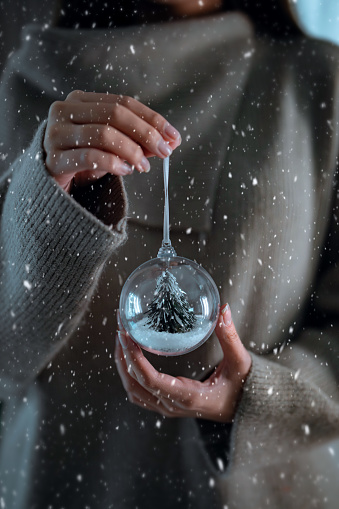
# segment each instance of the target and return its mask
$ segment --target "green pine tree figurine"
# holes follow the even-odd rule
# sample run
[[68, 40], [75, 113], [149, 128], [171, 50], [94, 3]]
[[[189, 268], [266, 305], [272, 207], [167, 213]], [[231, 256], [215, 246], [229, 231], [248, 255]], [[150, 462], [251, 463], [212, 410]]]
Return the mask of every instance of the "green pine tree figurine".
[[196, 319], [194, 312], [190, 309], [189, 304], [186, 298], [186, 294], [179, 286], [175, 277], [166, 269], [158, 279], [155, 292], [155, 296], [149, 305], [149, 308], [147, 312], [148, 318], [147, 324], [153, 329], [160, 332], [179, 333], [189, 332], [194, 326]]

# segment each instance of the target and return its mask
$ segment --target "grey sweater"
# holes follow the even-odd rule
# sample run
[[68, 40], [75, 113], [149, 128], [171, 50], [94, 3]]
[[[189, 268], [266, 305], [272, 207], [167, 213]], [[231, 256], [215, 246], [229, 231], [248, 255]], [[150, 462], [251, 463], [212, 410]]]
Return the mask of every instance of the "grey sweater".
[[[338, 48], [299, 37], [287, 43], [256, 39], [248, 20], [235, 13], [208, 19], [107, 31], [75, 32], [31, 26], [23, 34], [21, 50], [9, 61], [0, 88], [1, 132], [1, 322], [0, 395], [3, 405], [0, 465], [0, 503], [12, 508], [53, 508], [248, 507], [336, 507], [339, 445], [338, 362], [339, 347], [338, 200], [335, 181], [338, 147]], [[151, 173], [124, 179], [129, 202], [129, 228], [126, 242], [126, 195], [120, 178], [106, 177], [76, 198], [62, 192], [45, 170], [42, 143], [48, 106], [75, 88], [133, 95], [165, 115], [183, 133], [184, 143], [172, 158], [171, 183], [172, 240], [179, 254], [199, 260], [219, 285], [222, 303], [229, 300], [240, 337], [252, 354], [253, 364], [232, 426], [229, 465], [222, 461], [227, 432], [220, 425], [203, 437], [194, 419], [164, 419], [131, 405], [126, 399], [113, 362], [114, 318], [122, 282], [137, 265], [155, 255], [161, 240], [162, 180], [158, 161], [153, 163]], [[214, 336], [202, 348], [178, 359], [149, 356], [158, 369], [203, 379], [222, 357]], [[210, 443], [221, 454], [213, 462], [208, 453]]]

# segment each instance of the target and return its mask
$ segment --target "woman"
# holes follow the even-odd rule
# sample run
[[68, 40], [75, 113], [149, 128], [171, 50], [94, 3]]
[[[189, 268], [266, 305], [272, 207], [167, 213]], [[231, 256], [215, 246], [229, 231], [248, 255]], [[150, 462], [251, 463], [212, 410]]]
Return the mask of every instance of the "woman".
[[[337, 120], [337, 48], [302, 37], [277, 4], [258, 21], [217, 2], [171, 2], [138, 4], [135, 9], [120, 3], [112, 16], [103, 11], [109, 29], [102, 28], [101, 8], [82, 9], [80, 18], [65, 5], [55, 28], [28, 27], [23, 36], [24, 44], [5, 71], [1, 88], [3, 115], [11, 125], [3, 126], [2, 229], [2, 390], [4, 427], [1, 456], [2, 502], [10, 507], [238, 507], [335, 506], [337, 467], [335, 461], [339, 411], [337, 406], [338, 292], [335, 167], [338, 145], [335, 129]], [[171, 238], [182, 255], [199, 260], [219, 285], [222, 302], [230, 301], [236, 330], [227, 307], [222, 309], [215, 336], [195, 352], [178, 358], [145, 357], [120, 327], [114, 361], [113, 338], [120, 286], [135, 266], [155, 255], [161, 240], [161, 159], [171, 150]], [[126, 241], [126, 195], [129, 202], [129, 227]], [[76, 30], [89, 20], [89, 30]], [[126, 397], [118, 372], [133, 404]]]

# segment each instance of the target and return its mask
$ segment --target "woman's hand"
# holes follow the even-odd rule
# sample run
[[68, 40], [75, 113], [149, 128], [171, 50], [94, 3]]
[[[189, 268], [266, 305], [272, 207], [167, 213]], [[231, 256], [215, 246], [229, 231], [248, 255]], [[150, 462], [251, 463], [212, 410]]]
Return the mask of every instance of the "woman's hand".
[[130, 401], [146, 409], [152, 410], [168, 417], [196, 417], [223, 422], [231, 422], [234, 416], [236, 407], [241, 395], [242, 387], [251, 367], [251, 357], [240, 340], [231, 317], [230, 307], [226, 304], [221, 310], [216, 328], [216, 333], [221, 345], [224, 354], [224, 358], [210, 377], [203, 382], [181, 377], [174, 377], [158, 372], [144, 356], [141, 349], [130, 337], [123, 328], [118, 317], [119, 327], [116, 340], [115, 360], [119, 374]]
[[119, 95], [96, 93], [88, 93], [76, 90], [70, 93], [64, 101], [55, 101], [50, 108], [44, 142], [44, 149], [46, 153], [46, 165], [49, 172], [64, 189], [69, 191], [73, 180], [80, 185], [84, 185], [109, 173], [117, 175], [126, 175], [132, 173], [134, 167], [140, 172], [149, 172], [150, 166], [147, 157], [156, 156], [163, 158], [169, 155], [181, 142], [180, 134], [162, 116], [133, 98]]

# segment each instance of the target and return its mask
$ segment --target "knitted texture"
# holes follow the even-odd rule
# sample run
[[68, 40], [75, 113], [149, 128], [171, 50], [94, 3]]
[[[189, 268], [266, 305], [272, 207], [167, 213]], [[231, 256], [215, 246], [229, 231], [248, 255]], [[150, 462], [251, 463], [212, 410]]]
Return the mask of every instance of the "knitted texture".
[[[1, 393], [14, 390], [35, 377], [76, 326], [85, 311], [105, 262], [116, 248], [125, 241], [126, 211], [125, 197], [121, 178], [109, 178], [109, 190], [105, 188], [106, 200], [101, 202], [105, 212], [105, 224], [93, 215], [62, 190], [46, 170], [43, 158], [42, 141], [45, 128], [44, 122], [38, 130], [29, 148], [13, 163], [11, 180], [4, 204], [1, 222], [2, 287], [1, 300], [2, 323], [0, 368], [1, 378]], [[108, 204], [107, 196], [113, 197]], [[105, 185], [97, 182], [96, 187]]]

